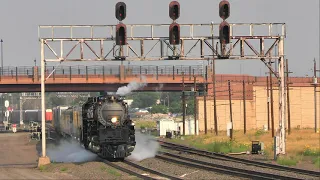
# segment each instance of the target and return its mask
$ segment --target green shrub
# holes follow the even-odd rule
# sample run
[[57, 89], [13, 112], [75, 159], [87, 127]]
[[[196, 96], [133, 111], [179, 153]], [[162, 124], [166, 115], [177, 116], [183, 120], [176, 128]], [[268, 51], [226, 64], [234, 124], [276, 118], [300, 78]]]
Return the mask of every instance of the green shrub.
[[306, 148], [302, 153], [302, 155], [307, 156], [320, 156], [320, 149], [317, 150], [315, 149]]

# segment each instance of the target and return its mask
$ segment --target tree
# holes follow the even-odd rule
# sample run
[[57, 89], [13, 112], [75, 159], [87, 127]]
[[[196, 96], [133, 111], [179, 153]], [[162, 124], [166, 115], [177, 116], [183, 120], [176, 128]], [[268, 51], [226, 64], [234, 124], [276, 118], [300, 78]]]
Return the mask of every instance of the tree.
[[158, 113], [167, 114], [168, 112], [168, 107], [160, 104], [158, 105], [153, 105], [151, 111], [152, 114]]
[[132, 95], [133, 101], [131, 107], [136, 108], [143, 108], [150, 107], [156, 103], [156, 101], [159, 97], [159, 93], [151, 92], [140, 92]]
[[182, 103], [178, 101], [175, 101], [171, 103], [170, 106], [170, 112], [173, 113], [181, 113], [182, 111]]
[[189, 115], [194, 115], [194, 100], [193, 99], [189, 99], [188, 101], [187, 99], [187, 107], [186, 112], [187, 110], [186, 114]]

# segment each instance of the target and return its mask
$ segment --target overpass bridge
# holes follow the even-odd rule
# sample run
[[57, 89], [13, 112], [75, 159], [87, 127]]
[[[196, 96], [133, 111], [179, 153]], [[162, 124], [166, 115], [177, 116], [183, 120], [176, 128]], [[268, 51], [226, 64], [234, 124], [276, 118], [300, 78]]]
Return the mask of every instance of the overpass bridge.
[[[137, 91], [154, 91], [158, 90], [167, 91], [180, 91], [183, 89], [182, 84], [184, 80], [186, 90], [191, 90], [191, 86], [194, 87], [194, 76], [196, 79], [197, 83], [205, 83], [206, 72], [211, 75], [211, 67], [199, 65], [193, 66], [182, 65], [174, 66], [139, 66], [131, 65], [127, 66], [121, 65], [107, 65], [105, 66], [60, 66], [56, 67], [52, 66], [46, 66], [46, 77], [50, 76], [46, 81], [46, 92], [91, 92], [106, 91], [115, 92], [120, 87], [134, 81], [138, 83], [145, 83], [145, 85]], [[40, 67], [34, 66], [28, 67], [4, 67], [2, 73], [0, 73], [0, 93], [29, 92], [40, 92], [41, 82]]]
[[[146, 84], [136, 91], [183, 91], [182, 85], [184, 80], [185, 86], [185, 90], [188, 91], [194, 86], [194, 77], [196, 77], [196, 87], [203, 87], [206, 81], [205, 77], [207, 73], [208, 93], [210, 96], [213, 92], [212, 70], [210, 66], [198, 65], [191, 66], [185, 65], [172, 66], [170, 65], [159, 66], [147, 65], [143, 66], [131, 65], [126, 66], [122, 65], [111, 65], [101, 66], [98, 65], [94, 66], [57, 66], [59, 67], [49, 66], [46, 67], [46, 77], [54, 70], [54, 72], [46, 81], [46, 92], [99, 92], [103, 91], [116, 92], [119, 87], [124, 86], [131, 82], [143, 83]], [[40, 68], [36, 66], [21, 66], [19, 67], [4, 67], [2, 74], [0, 70], [0, 93], [38, 92], [40, 92], [41, 79], [40, 72]], [[217, 99], [224, 99], [228, 98], [227, 94], [227, 80], [232, 81], [231, 90], [239, 91], [243, 89], [242, 82], [246, 81], [247, 98], [252, 100], [253, 96], [252, 91], [253, 85], [258, 86], [267, 86], [266, 77], [257, 77], [245, 75], [226, 74], [220, 75], [216, 74], [216, 79]], [[289, 77], [290, 87], [313, 87], [313, 77]], [[273, 77], [274, 89], [279, 86], [277, 78]], [[242, 97], [232, 97], [235, 99]]]

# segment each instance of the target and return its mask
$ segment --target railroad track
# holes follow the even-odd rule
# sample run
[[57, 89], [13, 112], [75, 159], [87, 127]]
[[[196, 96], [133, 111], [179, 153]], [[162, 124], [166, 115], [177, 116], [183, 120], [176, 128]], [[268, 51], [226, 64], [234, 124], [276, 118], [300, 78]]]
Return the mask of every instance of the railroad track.
[[[113, 162], [102, 159], [101, 161], [110, 166], [121, 171], [137, 177], [142, 179], [149, 180], [170, 179], [173, 180], [182, 180], [182, 179], [159, 172], [145, 167], [129, 161], [125, 160], [122, 162]], [[140, 171], [142, 171], [150, 173], [150, 174], [149, 176], [144, 174], [139, 173], [137, 172]], [[130, 169], [125, 167], [123, 167], [123, 165], [128, 166], [130, 166]], [[133, 169], [137, 169], [137, 171], [130, 170], [133, 166]], [[150, 176], [151, 175], [152, 175], [152, 177]]]
[[295, 168], [283, 166], [261, 162], [250, 160], [234, 157], [222, 154], [211, 152], [206, 151], [193, 148], [185, 146], [158, 140], [159, 141], [161, 146], [168, 149], [177, 150], [201, 156], [219, 160], [230, 161], [243, 164], [256, 166], [259, 167], [272, 169], [277, 170], [282, 170], [288, 172], [299, 173], [297, 174], [307, 175], [315, 177], [320, 177], [320, 172], [313, 171]]
[[156, 158], [170, 162], [191, 167], [209, 171], [211, 171], [228, 175], [246, 178], [255, 179], [260, 179], [267, 180], [274, 179], [303, 180], [300, 178], [298, 178], [280, 175], [273, 174], [262, 172], [255, 171], [251, 170], [247, 170], [239, 168], [229, 167], [231, 166], [220, 165], [203, 161], [196, 160], [191, 158], [188, 158], [181, 156], [165, 152], [161, 155], [157, 155]]

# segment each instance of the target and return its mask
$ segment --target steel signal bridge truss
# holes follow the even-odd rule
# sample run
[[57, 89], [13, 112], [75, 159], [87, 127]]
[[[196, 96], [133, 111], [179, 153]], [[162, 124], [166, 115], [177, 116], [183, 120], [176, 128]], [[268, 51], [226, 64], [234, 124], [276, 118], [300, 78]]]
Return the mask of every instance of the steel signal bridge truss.
[[[278, 132], [280, 139], [279, 147], [280, 153], [284, 154], [285, 150], [285, 124], [284, 107], [285, 103], [284, 64], [284, 40], [286, 36], [286, 25], [283, 23], [229, 23], [230, 27], [230, 43], [222, 45], [219, 40], [219, 29], [220, 23], [212, 23], [208, 24], [180, 24], [180, 43], [177, 45], [170, 45], [168, 32], [170, 24], [126, 24], [127, 30], [127, 38], [126, 45], [116, 45], [116, 25], [47, 25], [39, 26], [38, 30], [39, 39], [41, 43], [41, 63], [43, 68], [46, 61], [51, 62], [78, 61], [114, 61], [118, 60], [137, 61], [166, 60], [211, 60], [216, 59], [245, 60], [251, 60], [255, 59], [260, 60], [271, 70], [278, 79], [280, 84], [280, 96], [279, 113], [280, 126]], [[279, 61], [278, 73], [276, 73], [269, 62]], [[44, 98], [44, 71], [41, 67], [41, 77], [43, 81], [41, 91]]]

